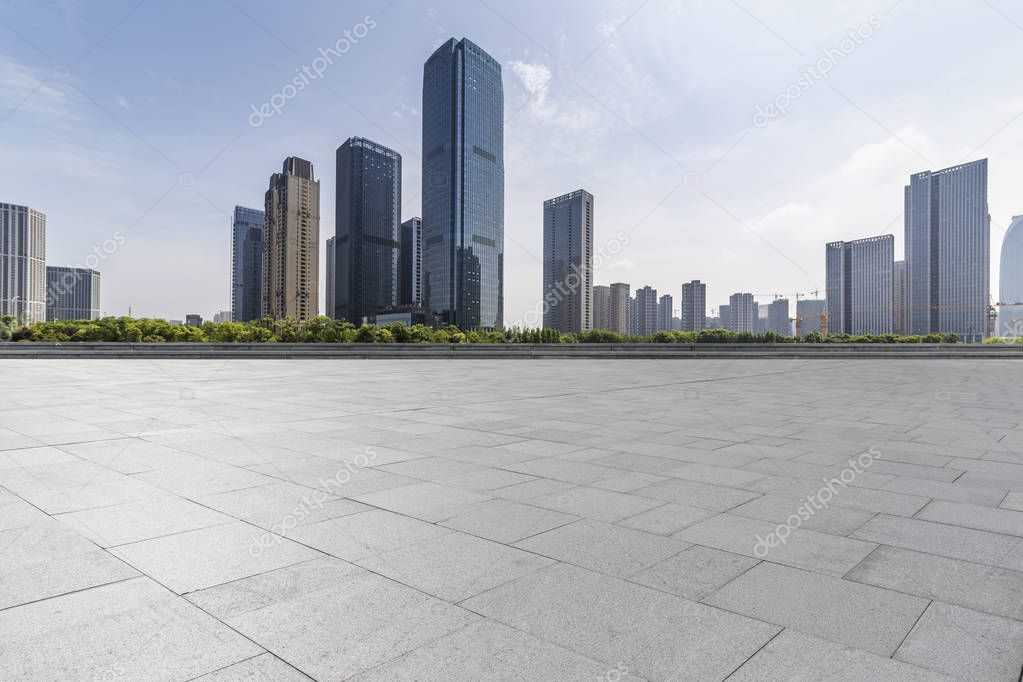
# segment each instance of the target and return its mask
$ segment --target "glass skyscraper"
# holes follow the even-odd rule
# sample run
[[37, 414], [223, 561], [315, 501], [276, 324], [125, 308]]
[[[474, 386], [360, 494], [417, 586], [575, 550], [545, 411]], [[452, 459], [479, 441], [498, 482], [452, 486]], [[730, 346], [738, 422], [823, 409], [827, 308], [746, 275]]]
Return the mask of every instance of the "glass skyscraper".
[[397, 305], [398, 299], [400, 240], [401, 180], [401, 156], [396, 152], [364, 138], [352, 137], [339, 147], [336, 156], [335, 287], [333, 317], [359, 324], [365, 321], [373, 323], [381, 310]]
[[592, 277], [593, 195], [582, 189], [545, 201], [543, 207], [543, 234], [544, 244], [543, 267], [543, 326], [565, 332], [578, 333], [591, 330], [592, 320]]
[[504, 179], [503, 135], [503, 89], [501, 64], [469, 40], [452, 38], [439, 47], [425, 63], [423, 83], [422, 187], [423, 269], [424, 307], [440, 315], [442, 320], [465, 329], [502, 327], [503, 321]]
[[893, 323], [894, 235], [883, 235], [846, 242], [834, 242], [826, 244], [826, 293], [829, 333], [862, 334], [892, 334]]
[[244, 322], [258, 319], [261, 315], [262, 280], [264, 239], [264, 212], [259, 210], [235, 206], [232, 225], [232, 317], [234, 321]]
[[98, 319], [100, 315], [100, 272], [91, 269], [66, 266], [47, 266], [46, 315], [47, 321], [86, 320]]
[[905, 207], [904, 214], [908, 320], [910, 334], [925, 334], [935, 332], [959, 334], [963, 341], [982, 341], [987, 331], [989, 303], [990, 221], [987, 198], [987, 158], [937, 171], [926, 171], [912, 175], [904, 193]]
[[1001, 250], [1000, 271], [999, 301], [1002, 305], [999, 310], [997, 334], [1001, 336], [1023, 337], [1023, 215], [1013, 216], [1010, 226], [1005, 234]]
[[44, 322], [46, 318], [46, 289], [47, 279], [45, 262], [46, 252], [46, 215], [27, 206], [0, 203], [0, 315], [11, 315], [26, 323]]

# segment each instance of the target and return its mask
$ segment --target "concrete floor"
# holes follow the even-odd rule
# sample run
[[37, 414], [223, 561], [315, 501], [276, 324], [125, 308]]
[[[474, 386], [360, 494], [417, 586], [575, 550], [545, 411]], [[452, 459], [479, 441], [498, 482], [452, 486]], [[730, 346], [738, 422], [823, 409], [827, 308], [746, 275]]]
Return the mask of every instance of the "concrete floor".
[[792, 360], [294, 361], [0, 360], [0, 679], [361, 679], [595, 679], [608, 680], [913, 679], [1018, 680], [1023, 658], [1023, 363], [1003, 360]]

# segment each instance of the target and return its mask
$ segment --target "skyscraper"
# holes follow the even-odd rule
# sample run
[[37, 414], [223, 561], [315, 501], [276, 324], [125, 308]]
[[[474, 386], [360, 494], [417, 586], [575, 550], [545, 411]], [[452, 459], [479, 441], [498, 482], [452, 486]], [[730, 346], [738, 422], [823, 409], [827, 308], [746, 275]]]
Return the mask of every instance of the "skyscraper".
[[829, 333], [864, 334], [892, 334], [893, 301], [894, 235], [884, 235], [847, 242], [833, 242], [826, 245], [826, 293]]
[[657, 316], [656, 331], [671, 331], [673, 328], [673, 299], [671, 295], [665, 294], [660, 297], [657, 309]]
[[503, 87], [500, 63], [468, 39], [450, 39], [438, 48], [424, 64], [422, 124], [422, 176], [424, 299], [427, 308], [439, 314], [443, 320], [465, 329], [501, 327], [503, 323], [503, 272], [504, 224]]
[[789, 315], [789, 299], [781, 298], [774, 300], [768, 304], [767, 323], [767, 331], [786, 336], [792, 336], [791, 325]]
[[420, 217], [414, 217], [401, 223], [400, 236], [399, 284], [399, 305], [421, 307], [422, 303], [422, 222]]
[[610, 331], [625, 335], [630, 334], [630, 285], [626, 283], [611, 283], [610, 288], [609, 317], [610, 323], [609, 327]]
[[719, 328], [731, 330], [733, 328], [732, 323], [732, 315], [731, 306], [727, 304], [719, 306], [718, 319]]
[[595, 285], [592, 290], [593, 293], [592, 298], [593, 314], [592, 329], [603, 330], [610, 330], [611, 326], [611, 288], [605, 285]]
[[319, 207], [320, 184], [315, 178], [311, 162], [295, 157], [288, 157], [283, 164], [282, 171], [271, 176], [268, 190], [265, 196], [265, 223], [264, 242], [262, 314], [273, 319], [293, 318], [303, 321], [318, 315]]
[[235, 206], [232, 224], [232, 316], [234, 321], [244, 322], [258, 319], [261, 315], [265, 215], [263, 211], [239, 206]]
[[1023, 337], [1023, 215], [1018, 215], [1013, 217], [1009, 227], [1004, 236], [1000, 257], [999, 302], [1003, 304], [999, 309], [997, 334], [1000, 336]]
[[908, 325], [907, 315], [908, 309], [906, 303], [907, 288], [906, 265], [905, 259], [893, 262], [893, 319], [892, 328], [894, 334], [907, 335]]
[[335, 317], [355, 323], [374, 322], [378, 311], [397, 305], [399, 281], [401, 185], [401, 158], [398, 153], [364, 138], [351, 137], [339, 147], [336, 154], [336, 215], [335, 220], [336, 254]]
[[543, 268], [544, 326], [564, 332], [578, 333], [591, 329], [592, 307], [592, 279], [593, 195], [581, 189], [543, 202]]
[[47, 279], [45, 261], [46, 215], [26, 206], [0, 203], [0, 315], [12, 315], [27, 323], [43, 322], [46, 318], [46, 293]]
[[697, 279], [683, 284], [682, 289], [681, 314], [683, 331], [692, 331], [697, 332], [705, 328], [706, 324], [706, 284]]
[[83, 320], [99, 319], [100, 315], [100, 273], [92, 269], [57, 266], [46, 266], [47, 283], [46, 292], [46, 321]]
[[990, 221], [987, 198], [987, 158], [937, 171], [925, 171], [912, 175], [904, 193], [905, 259], [906, 263], [909, 334], [926, 334], [931, 332], [954, 333], [967, 342], [981, 341], [986, 334], [988, 321], [990, 262]]
[[729, 328], [733, 331], [741, 333], [753, 333], [754, 330], [755, 320], [759, 315], [757, 306], [751, 293], [736, 293], [730, 296], [729, 303], [730, 324]]
[[658, 305], [657, 290], [647, 286], [636, 290], [635, 303], [636, 307], [634, 333], [645, 337], [651, 335], [657, 331], [657, 309]]
[[331, 318], [335, 317], [336, 270], [336, 237], [332, 236], [326, 240], [325, 249], [326, 249], [325, 256], [326, 279], [325, 286], [325, 315]]
[[823, 314], [826, 309], [826, 301], [817, 299], [805, 299], [803, 300], [798, 300], [796, 306], [796, 314], [799, 319], [799, 327], [797, 335], [801, 337], [813, 332], [823, 332]]

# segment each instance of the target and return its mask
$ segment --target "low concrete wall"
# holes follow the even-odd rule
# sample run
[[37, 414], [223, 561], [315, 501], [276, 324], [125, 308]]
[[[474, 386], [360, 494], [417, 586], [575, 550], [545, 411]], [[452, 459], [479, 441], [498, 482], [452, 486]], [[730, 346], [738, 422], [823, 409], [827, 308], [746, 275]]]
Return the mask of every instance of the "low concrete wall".
[[1023, 359], [1023, 345], [993, 344], [986, 345], [950, 344], [447, 344], [302, 344], [280, 343], [256, 344], [192, 343], [70, 343], [9, 342], [0, 344], [0, 359], [29, 358], [53, 358], [278, 359], [302, 358], [317, 359], [386, 359], [407, 358], [430, 359], [534, 359], [559, 358], [656, 359], [738, 358], [979, 358]]

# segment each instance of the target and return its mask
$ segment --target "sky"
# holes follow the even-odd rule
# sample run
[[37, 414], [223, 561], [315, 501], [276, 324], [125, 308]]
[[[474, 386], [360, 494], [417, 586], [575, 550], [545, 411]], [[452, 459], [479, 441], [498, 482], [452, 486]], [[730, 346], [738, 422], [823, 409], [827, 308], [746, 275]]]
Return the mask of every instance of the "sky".
[[[421, 94], [423, 61], [449, 37], [468, 37], [502, 63], [505, 92], [505, 323], [535, 320], [542, 304], [542, 202], [581, 187], [595, 195], [595, 284], [649, 285], [679, 301], [682, 281], [703, 279], [711, 312], [733, 292], [753, 292], [762, 303], [778, 295], [823, 296], [825, 243], [892, 233], [901, 259], [903, 187], [912, 173], [988, 157], [992, 292], [997, 297], [998, 253], [1012, 215], [1023, 214], [1023, 88], [1023, 8], [1008, 0], [865, 0], [858, 2], [723, 0], [432, 1], [407, 0], [270, 2], [265, 0], [99, 1], [0, 0], [0, 202], [28, 205], [47, 214], [47, 262], [56, 265], [94, 264], [102, 272], [102, 312], [176, 318], [230, 309], [230, 215], [235, 205], [261, 208], [269, 178], [291, 154], [312, 161], [321, 186], [321, 242], [334, 234], [334, 150], [350, 136], [364, 136], [399, 151], [403, 158], [403, 219], [420, 214]], [[306, 67], [311, 74], [300, 92], [284, 87]], [[345, 51], [327, 63], [317, 57], [340, 42]], [[279, 105], [269, 117], [254, 114], [271, 101]]]

